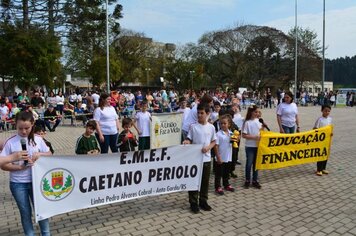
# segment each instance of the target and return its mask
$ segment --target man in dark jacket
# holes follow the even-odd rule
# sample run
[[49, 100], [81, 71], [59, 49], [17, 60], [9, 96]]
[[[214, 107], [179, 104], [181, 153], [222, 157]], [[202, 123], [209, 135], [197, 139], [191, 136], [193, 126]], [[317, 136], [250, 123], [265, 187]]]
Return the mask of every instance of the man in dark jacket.
[[[61, 121], [60, 115], [58, 115], [56, 111], [52, 105], [49, 105], [47, 109], [44, 113], [44, 119], [46, 127], [48, 128], [50, 132], [54, 132], [57, 126], [58, 126]], [[53, 128], [51, 128], [51, 125], [53, 125]]]

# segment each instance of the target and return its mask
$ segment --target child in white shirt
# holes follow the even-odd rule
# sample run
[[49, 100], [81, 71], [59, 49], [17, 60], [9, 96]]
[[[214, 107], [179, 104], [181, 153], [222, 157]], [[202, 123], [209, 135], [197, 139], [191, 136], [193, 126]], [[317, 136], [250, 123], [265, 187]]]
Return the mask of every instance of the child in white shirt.
[[232, 121], [230, 115], [223, 115], [219, 120], [221, 129], [217, 132], [216, 137], [216, 151], [216, 157], [215, 180], [215, 192], [220, 195], [225, 194], [221, 186], [221, 180], [222, 178], [224, 189], [228, 191], [234, 192], [234, 188], [230, 184], [229, 182], [230, 164], [232, 160], [232, 150], [231, 137], [232, 133], [230, 129], [231, 123]]
[[147, 110], [147, 101], [142, 101], [141, 106], [141, 111], [137, 112], [135, 116], [136, 125], [134, 125], [134, 126], [136, 130], [139, 135], [139, 142], [138, 149], [141, 150], [150, 149], [150, 132], [151, 120], [151, 115]]
[[[323, 105], [321, 109], [322, 115], [322, 116], [317, 119], [313, 128], [315, 129], [323, 127], [332, 124], [332, 119], [329, 115], [331, 111], [331, 106], [327, 105]], [[323, 161], [321, 161], [317, 162], [317, 170], [316, 175], [321, 176], [324, 174], [328, 174], [329, 173], [326, 169], [327, 160]]]

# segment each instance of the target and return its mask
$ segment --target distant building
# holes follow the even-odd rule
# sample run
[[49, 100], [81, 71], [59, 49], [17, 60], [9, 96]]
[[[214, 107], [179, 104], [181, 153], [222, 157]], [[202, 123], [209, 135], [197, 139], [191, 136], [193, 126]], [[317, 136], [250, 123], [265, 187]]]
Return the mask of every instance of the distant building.
[[[321, 82], [315, 81], [304, 81], [303, 84], [302, 90], [307, 92], [311, 95], [313, 96], [317, 96], [322, 90]], [[333, 91], [333, 82], [331, 81], [324, 81], [324, 92], [329, 93], [327, 92]], [[290, 87], [290, 91], [294, 91], [294, 84]]]

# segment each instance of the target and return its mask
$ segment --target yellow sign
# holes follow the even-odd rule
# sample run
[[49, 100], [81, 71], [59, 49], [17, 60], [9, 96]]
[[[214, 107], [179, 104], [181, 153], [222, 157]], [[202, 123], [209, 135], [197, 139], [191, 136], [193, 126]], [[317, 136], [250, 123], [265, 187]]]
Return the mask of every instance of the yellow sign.
[[272, 132], [261, 131], [261, 138], [259, 143], [256, 164], [256, 169], [274, 169], [303, 164], [327, 160], [330, 154], [330, 149], [333, 126], [329, 125], [321, 128], [299, 133], [291, 134], [284, 134]]

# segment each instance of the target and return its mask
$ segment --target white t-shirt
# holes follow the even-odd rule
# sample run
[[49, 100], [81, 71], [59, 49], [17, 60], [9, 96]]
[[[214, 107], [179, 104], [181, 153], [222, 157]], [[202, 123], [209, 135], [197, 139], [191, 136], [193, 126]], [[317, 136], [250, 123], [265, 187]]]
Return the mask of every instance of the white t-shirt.
[[63, 95], [61, 96], [57, 95], [56, 97], [56, 101], [57, 105], [64, 105], [64, 96]]
[[189, 113], [190, 113], [191, 109], [187, 107], [184, 109], [179, 108], [177, 111], [178, 112], [183, 113], [183, 125], [185, 123]]
[[295, 103], [289, 103], [291, 104], [285, 103], [281, 103], [277, 108], [277, 112], [276, 112], [281, 118], [281, 124], [284, 126], [290, 127], [294, 127], [296, 124], [296, 116], [298, 113], [298, 109]]
[[[253, 120], [246, 120], [242, 128], [242, 133], [245, 134], [254, 135], [258, 135], [260, 134], [260, 130], [262, 127], [262, 125], [257, 118]], [[252, 139], [246, 139], [245, 144], [246, 147], [257, 147], [257, 141]]]
[[104, 107], [102, 111], [100, 107], [98, 107], [94, 110], [93, 119], [99, 122], [100, 128], [102, 132], [103, 135], [110, 135], [117, 134], [118, 132], [117, 123], [118, 116], [114, 108], [115, 107], [109, 106]]
[[57, 104], [57, 100], [56, 97], [47, 97], [47, 101], [48, 105], [53, 105], [55, 108]]
[[[189, 139], [192, 141], [192, 144], [203, 144], [203, 147], [208, 146], [212, 141], [216, 140], [216, 136], [215, 129], [213, 125], [209, 123], [207, 123], [203, 125], [199, 123], [194, 123], [196, 124], [192, 124], [189, 130], [187, 137]], [[203, 154], [203, 162], [210, 162], [211, 160], [211, 152], [209, 151]]]
[[9, 112], [9, 108], [5, 105], [6, 106], [0, 106], [0, 114], [1, 118], [6, 117], [7, 117], [7, 116]]
[[141, 132], [142, 133], [138, 136], [141, 137], [149, 137], [150, 135], [150, 129], [151, 115], [148, 111], [144, 112], [141, 111], [136, 113], [135, 118], [136, 119], [138, 128]]
[[187, 116], [185, 122], [183, 122], [182, 130], [186, 131], [188, 132], [190, 128], [191, 125], [197, 122], [198, 117], [197, 116], [197, 106], [199, 105], [195, 104], [190, 111]]
[[218, 146], [218, 151], [221, 157], [223, 163], [231, 162], [232, 158], [232, 145], [230, 141], [230, 137], [231, 137], [232, 133], [231, 131], [227, 132], [230, 134], [226, 134], [223, 130], [219, 130], [216, 134], [216, 143]]
[[77, 100], [77, 94], [73, 94], [69, 95], [69, 102], [76, 102]]
[[210, 118], [211, 122], [214, 123], [219, 117], [219, 113], [214, 111], [214, 112], [211, 113]]
[[77, 100], [78, 102], [82, 102], [82, 98], [81, 94], [78, 94], [77, 96]]
[[240, 131], [242, 128], [242, 124], [243, 126], [244, 119], [241, 115], [240, 113], [235, 113], [237, 114], [234, 114], [233, 121], [238, 127]]
[[93, 100], [93, 104], [99, 105], [97, 104], [99, 104], [99, 100], [100, 96], [98, 94], [94, 93], [91, 95], [91, 97]]
[[[28, 139], [22, 137], [17, 134], [11, 137], [5, 142], [4, 147], [0, 155], [0, 158], [4, 156], [7, 156], [15, 152], [22, 151], [21, 143], [21, 139], [25, 139], [26, 141], [27, 150], [29, 154], [29, 156], [31, 156], [36, 152], [48, 152], [49, 150], [48, 146], [47, 146], [41, 136], [35, 135], [34, 138], [36, 145], [29, 145], [28, 143]], [[32, 181], [32, 175], [31, 168], [26, 168], [25, 170], [13, 171], [10, 172], [10, 182], [21, 183], [31, 183]], [[23, 165], [25, 161], [16, 161], [18, 162], [13, 162], [13, 164], [18, 165]]]
[[236, 98], [239, 98], [237, 99], [242, 100], [242, 94], [240, 93], [236, 93]]
[[332, 118], [330, 116], [326, 118], [322, 116], [323, 117], [319, 117], [316, 122], [314, 126], [314, 128], [319, 128], [324, 127], [328, 125], [332, 124]]

